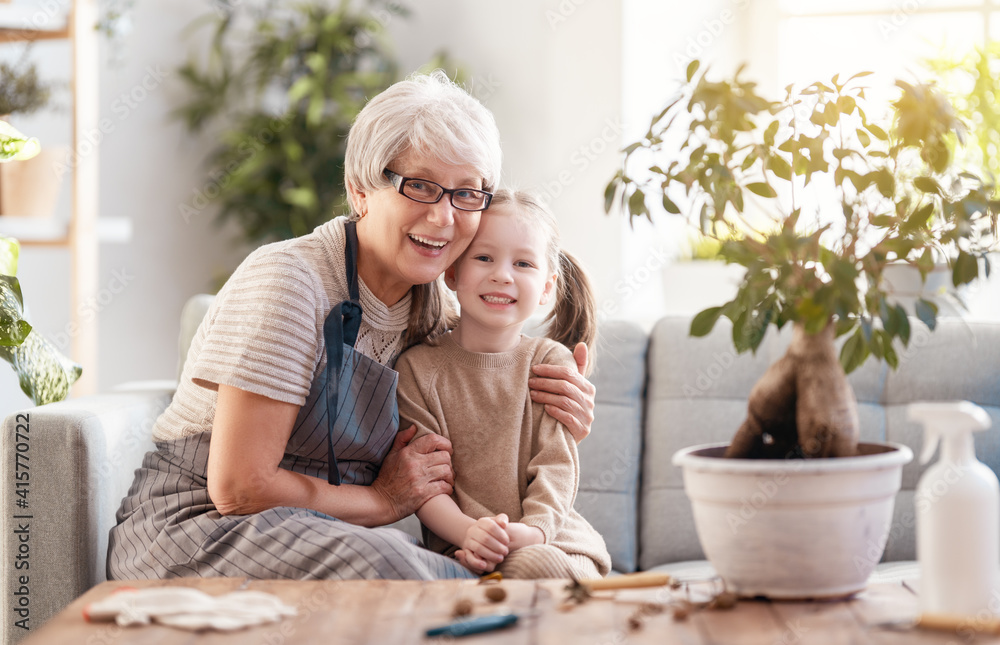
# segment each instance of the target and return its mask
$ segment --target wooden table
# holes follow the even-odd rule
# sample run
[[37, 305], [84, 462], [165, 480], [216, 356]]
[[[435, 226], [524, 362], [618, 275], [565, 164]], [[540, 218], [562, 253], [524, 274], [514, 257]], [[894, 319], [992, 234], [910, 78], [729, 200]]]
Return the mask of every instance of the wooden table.
[[[119, 627], [112, 623], [86, 623], [82, 617], [82, 607], [124, 586], [145, 587], [171, 584], [195, 587], [214, 595], [238, 589], [244, 580], [219, 578], [172, 581], [106, 582], [90, 590], [22, 643], [29, 645], [85, 644], [92, 645], [155, 643], [159, 645], [278, 645], [351, 643], [394, 644], [445, 642], [423, 636], [426, 628], [453, 621], [450, 614], [457, 600], [468, 597], [474, 604], [474, 614], [515, 612], [522, 615], [517, 625], [499, 631], [458, 639], [462, 644], [503, 643], [618, 645], [622, 643], [753, 645], [799, 645], [840, 643], [919, 644], [972, 642], [972, 632], [895, 631], [872, 626], [879, 622], [915, 616], [918, 599], [907, 584], [876, 584], [849, 601], [773, 603], [758, 600], [739, 602], [733, 610], [694, 610], [686, 620], [676, 621], [664, 604], [706, 598], [711, 589], [707, 583], [671, 590], [667, 587], [601, 592], [598, 598], [565, 610], [565, 581], [503, 581], [507, 599], [494, 605], [484, 598], [486, 586], [474, 581], [325, 581], [319, 582], [253, 581], [246, 588], [273, 593], [298, 609], [298, 617], [233, 633], [205, 632], [195, 633], [161, 626]], [[974, 643], [1000, 643], [998, 638], [979, 635]]]

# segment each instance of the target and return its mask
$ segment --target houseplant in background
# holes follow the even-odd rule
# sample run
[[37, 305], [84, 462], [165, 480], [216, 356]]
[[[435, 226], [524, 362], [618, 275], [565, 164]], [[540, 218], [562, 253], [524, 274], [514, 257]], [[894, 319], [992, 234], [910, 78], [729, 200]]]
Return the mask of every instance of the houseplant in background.
[[[54, 165], [65, 159], [66, 147], [37, 148], [36, 153], [19, 164], [0, 166], [0, 215], [50, 216], [55, 208], [62, 178], [54, 171]], [[31, 114], [46, 107], [50, 102], [54, 86], [41, 80], [36, 66], [29, 61], [30, 45], [16, 63], [0, 62], [0, 121], [5, 122], [12, 118]]]
[[366, 100], [397, 80], [396, 66], [382, 39], [385, 23], [403, 12], [395, 3], [375, 0], [360, 5], [345, 0], [334, 8], [320, 2], [286, 7], [272, 2], [260, 7], [234, 3], [226, 13], [208, 17], [215, 29], [206, 63], [192, 60], [178, 72], [188, 91], [188, 99], [175, 112], [195, 134], [217, 122], [221, 142], [208, 161], [208, 182], [197, 191], [194, 202], [181, 207], [187, 220], [212, 201], [218, 207], [218, 221], [236, 221], [246, 242], [253, 244], [298, 236], [311, 231], [347, 204], [342, 172], [347, 131]]
[[[898, 366], [897, 344], [906, 345], [912, 334], [907, 309], [890, 301], [882, 281], [886, 265], [904, 261], [925, 276], [940, 258], [948, 261], [955, 286], [975, 280], [990, 244], [999, 204], [993, 199], [993, 188], [957, 164], [950, 143], [963, 126], [950, 105], [934, 87], [897, 81], [898, 98], [888, 107], [866, 102], [865, 74], [787, 89], [782, 101], [768, 101], [738, 71], [731, 80], [712, 81], [693, 62], [682, 95], [654, 117], [644, 138], [626, 148], [622, 167], [606, 188], [606, 210], [618, 203], [632, 217], [651, 216], [646, 197], [655, 195], [668, 213], [689, 213], [706, 235], [720, 237], [735, 229], [760, 232], [721, 240], [720, 257], [747, 269], [732, 301], [702, 311], [692, 319], [691, 334], [707, 335], [723, 315], [732, 321], [732, 341], [738, 353], [758, 349], [769, 327], [794, 326], [789, 351], [766, 371], [750, 393], [747, 417], [728, 446], [697, 447], [679, 454], [704, 550], [725, 580], [742, 593], [760, 593], [774, 597], [835, 596], [859, 591], [878, 560], [869, 553], [873, 536], [886, 535], [902, 466], [912, 455], [889, 444], [860, 444], [856, 402], [845, 375], [872, 356]], [[797, 473], [834, 475], [833, 484], [817, 489], [787, 482]], [[916, 301], [914, 314], [933, 330], [938, 309], [932, 298]], [[763, 491], [770, 493], [749, 518], [739, 513], [740, 500]], [[716, 513], [702, 503], [705, 490], [714, 488]], [[843, 459], [805, 461], [789, 457], [835, 457]], [[717, 509], [724, 497], [736, 510]], [[838, 354], [834, 339], [847, 336]], [[858, 476], [837, 482], [844, 472]]]
[[[1000, 70], [1000, 42], [992, 41], [983, 46], [978, 46], [962, 55], [942, 54], [923, 63], [930, 73], [930, 77], [952, 101], [957, 115], [968, 125], [965, 145], [954, 147], [954, 153], [979, 176], [991, 178], [994, 184], [994, 198], [1000, 197], [996, 191], [996, 178], [1000, 176], [1000, 110], [1000, 85], [995, 81]], [[994, 277], [990, 282], [979, 281], [959, 291], [957, 295], [973, 314], [1000, 316], [1000, 282]], [[995, 259], [1000, 247], [994, 246], [990, 256]]]

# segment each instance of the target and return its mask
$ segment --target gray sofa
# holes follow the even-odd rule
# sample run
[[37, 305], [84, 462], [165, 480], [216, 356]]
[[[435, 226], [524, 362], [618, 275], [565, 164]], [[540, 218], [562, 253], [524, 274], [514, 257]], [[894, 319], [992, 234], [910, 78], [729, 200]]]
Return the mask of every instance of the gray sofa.
[[[598, 400], [592, 435], [580, 447], [582, 471], [577, 507], [605, 537], [617, 572], [658, 569], [699, 577], [707, 571], [679, 473], [671, 464], [672, 453], [689, 445], [728, 440], [744, 416], [747, 394], [761, 372], [782, 353], [791, 333], [770, 331], [757, 355], [735, 355], [724, 320], [707, 339], [689, 338], [687, 318], [664, 318], [648, 333], [634, 323], [603, 321], [595, 374]], [[144, 453], [151, 448], [150, 427], [171, 399], [170, 384], [146, 384], [24, 411], [6, 418], [0, 444], [3, 456], [2, 499], [6, 507], [0, 527], [4, 539], [3, 626], [5, 642], [14, 643], [28, 633], [18, 622], [32, 630], [104, 577], [107, 540], [117, 507]], [[897, 373], [871, 361], [849, 377], [859, 401], [863, 440], [903, 442], [918, 451], [921, 442], [920, 429], [906, 421], [905, 404], [919, 400], [968, 399], [984, 407], [1000, 428], [1000, 325], [943, 319], [933, 334], [917, 323]], [[889, 541], [877, 575], [890, 576], [895, 565], [911, 568], [915, 550], [913, 492], [922, 467], [914, 462], [905, 468]], [[182, 314], [181, 357], [211, 298], [201, 296], [190, 301]], [[1000, 465], [997, 431], [977, 435], [978, 457], [996, 470]], [[413, 531], [413, 517], [401, 525]]]

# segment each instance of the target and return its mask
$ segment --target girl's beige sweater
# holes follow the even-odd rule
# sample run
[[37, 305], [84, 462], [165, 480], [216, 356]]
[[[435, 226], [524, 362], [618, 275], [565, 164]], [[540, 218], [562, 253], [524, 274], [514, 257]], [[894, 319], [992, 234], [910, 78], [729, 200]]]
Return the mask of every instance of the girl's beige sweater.
[[[510, 519], [540, 528], [547, 543], [571, 554], [582, 554], [592, 559], [603, 576], [610, 570], [610, 557], [602, 537], [573, 507], [579, 481], [579, 460], [576, 443], [568, 431], [530, 398], [528, 384], [531, 366], [541, 363], [576, 366], [569, 350], [550, 339], [524, 337], [516, 349], [501, 353], [477, 353], [463, 350], [449, 333], [436, 346], [420, 345], [402, 354], [395, 365], [399, 375], [398, 395], [401, 429], [415, 423], [419, 435], [433, 431], [452, 441], [455, 478], [454, 499], [465, 514], [475, 518], [506, 513]], [[425, 529], [425, 541], [429, 549], [444, 553], [454, 547]]]

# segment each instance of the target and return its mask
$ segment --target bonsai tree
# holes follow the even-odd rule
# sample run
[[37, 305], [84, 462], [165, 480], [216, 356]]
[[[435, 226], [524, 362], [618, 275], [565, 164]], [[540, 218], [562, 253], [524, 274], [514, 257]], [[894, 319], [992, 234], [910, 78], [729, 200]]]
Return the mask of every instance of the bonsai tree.
[[[872, 356], [898, 366], [897, 346], [907, 346], [912, 331], [908, 311], [888, 298], [881, 275], [889, 262], [915, 266], [924, 278], [938, 260], [949, 262], [955, 286], [968, 283], [990, 267], [984, 250], [991, 246], [999, 204], [992, 199], [993, 187], [956, 166], [952, 150], [964, 127], [947, 100], [933, 86], [896, 81], [897, 98], [888, 106], [868, 104], [863, 72], [842, 81], [839, 76], [798, 89], [790, 85], [780, 102], [763, 98], [753, 82], [741, 79], [742, 68], [729, 80], [711, 81], [695, 61], [689, 66], [682, 94], [653, 118], [645, 137], [624, 149], [623, 165], [605, 189], [606, 211], [618, 204], [632, 217], [652, 217], [646, 200], [654, 195], [668, 213], [688, 215], [706, 235], [719, 238], [721, 258], [747, 268], [733, 300], [701, 312], [692, 319], [691, 335], [706, 336], [722, 315], [732, 320], [732, 339], [737, 352], [756, 351], [769, 328], [795, 327], [787, 354], [771, 366], [754, 387], [748, 400], [748, 413], [726, 453], [730, 457], [844, 456], [856, 454], [859, 432], [855, 399], [845, 375]], [[931, 299], [919, 299], [913, 313], [933, 330], [938, 309]], [[847, 336], [838, 355], [834, 338]]]
[[401, 11], [390, 2], [371, 0], [358, 9], [345, 0], [337, 8], [316, 3], [284, 8], [271, 3], [250, 16], [251, 28], [242, 29], [248, 18], [235, 10], [213, 19], [216, 28], [207, 62], [190, 61], [178, 73], [191, 94], [176, 112], [195, 134], [217, 119], [222, 125], [220, 144], [208, 161], [208, 183], [202, 187], [195, 204], [182, 206], [182, 215], [190, 217], [212, 200], [217, 204], [219, 221], [234, 220], [241, 226], [245, 240], [253, 244], [298, 236], [311, 231], [347, 203], [342, 171], [348, 129], [367, 100], [396, 80], [396, 67], [380, 39], [386, 17]]

